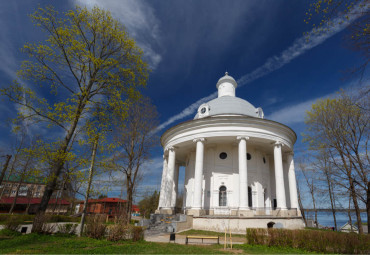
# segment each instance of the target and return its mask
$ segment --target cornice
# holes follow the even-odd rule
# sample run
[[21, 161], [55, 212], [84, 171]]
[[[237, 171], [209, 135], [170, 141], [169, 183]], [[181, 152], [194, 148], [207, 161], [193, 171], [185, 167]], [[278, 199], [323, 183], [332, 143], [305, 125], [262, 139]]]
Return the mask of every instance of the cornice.
[[[210, 127], [242, 127], [248, 127], [257, 128], [261, 129], [261, 132], [251, 132], [251, 134], [261, 134], [256, 137], [264, 136], [262, 131], [271, 129], [280, 133], [287, 135], [290, 138], [292, 145], [296, 142], [297, 136], [295, 132], [292, 129], [285, 125], [271, 120], [257, 118], [246, 116], [213, 116], [200, 119], [186, 121], [172, 127], [164, 132], [161, 137], [161, 143], [163, 147], [166, 139], [167, 142], [174, 136], [181, 133], [191, 131], [195, 131], [199, 129]], [[271, 137], [265, 137], [269, 139]], [[247, 134], [252, 137], [254, 136]]]

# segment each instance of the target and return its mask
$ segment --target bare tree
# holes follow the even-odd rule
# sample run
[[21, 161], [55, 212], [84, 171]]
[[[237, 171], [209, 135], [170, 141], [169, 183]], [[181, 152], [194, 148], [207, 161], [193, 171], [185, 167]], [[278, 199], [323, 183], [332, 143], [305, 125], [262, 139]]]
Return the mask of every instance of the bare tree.
[[300, 169], [305, 180], [307, 186], [309, 190], [309, 192], [311, 196], [313, 208], [315, 216], [315, 224], [317, 228], [318, 226], [318, 221], [316, 204], [317, 184], [316, 173], [315, 169], [309, 167], [306, 163], [301, 160], [298, 163]]
[[329, 196], [331, 209], [333, 217], [335, 230], [338, 230], [336, 218], [336, 203], [335, 182], [333, 172], [332, 165], [330, 161], [330, 157], [328, 153], [325, 149], [322, 149], [319, 153], [315, 158], [316, 159], [313, 163], [313, 165], [316, 169], [318, 174], [319, 174], [318, 178], [321, 182], [322, 183], [318, 186], [321, 191], [320, 193], [324, 196], [327, 194]]
[[305, 210], [303, 206], [301, 194], [301, 191], [300, 186], [298, 181], [297, 183], [297, 187], [298, 199], [299, 207], [301, 211], [302, 216], [306, 226], [307, 226], [307, 220], [305, 214]]
[[150, 150], [157, 144], [157, 138], [153, 132], [158, 124], [158, 115], [155, 106], [153, 106], [148, 98], [143, 98], [139, 101], [133, 102], [126, 119], [123, 119], [121, 125], [116, 128], [115, 134], [117, 145], [119, 152], [114, 155], [114, 161], [117, 170], [123, 173], [125, 179], [123, 184], [126, 189], [127, 202], [126, 211], [128, 217], [127, 221], [130, 222], [132, 209], [133, 197], [137, 188], [138, 181], [143, 173], [143, 164], [149, 161], [150, 155]]
[[[330, 156], [330, 160], [334, 170], [332, 174], [336, 179], [336, 183], [347, 190], [351, 196], [353, 204], [356, 214], [359, 232], [363, 233], [360, 211], [360, 203], [363, 202], [366, 206], [368, 220], [370, 216], [370, 184], [369, 177], [370, 173], [369, 164], [368, 144], [369, 140], [369, 122], [370, 118], [368, 108], [358, 106], [369, 104], [370, 99], [370, 95], [360, 97], [360, 100], [354, 101], [353, 97], [343, 92], [338, 98], [320, 100], [313, 105], [311, 111], [307, 112], [306, 125], [307, 123], [307, 132], [305, 136], [310, 145], [310, 150], [319, 151], [324, 147]], [[367, 228], [370, 230], [370, 223]]]

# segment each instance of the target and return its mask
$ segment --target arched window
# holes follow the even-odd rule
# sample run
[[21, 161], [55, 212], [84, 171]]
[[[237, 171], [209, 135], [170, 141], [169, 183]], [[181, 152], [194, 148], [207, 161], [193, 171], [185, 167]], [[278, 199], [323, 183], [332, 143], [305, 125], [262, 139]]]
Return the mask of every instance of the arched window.
[[248, 188], [248, 206], [251, 207], [252, 207], [252, 203], [253, 205], [252, 200], [252, 189], [249, 185]]
[[219, 189], [219, 206], [226, 206], [227, 204], [227, 190], [225, 186], [221, 186]]

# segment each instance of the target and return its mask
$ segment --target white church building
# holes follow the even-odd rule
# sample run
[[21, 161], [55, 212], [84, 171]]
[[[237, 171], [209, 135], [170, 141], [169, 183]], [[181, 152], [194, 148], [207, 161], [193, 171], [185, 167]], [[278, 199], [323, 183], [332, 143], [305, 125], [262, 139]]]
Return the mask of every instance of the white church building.
[[[270, 227], [274, 225], [283, 228], [300, 228], [304, 226], [298, 204], [296, 181], [293, 157], [293, 147], [297, 137], [292, 129], [280, 123], [265, 119], [261, 108], [256, 108], [250, 103], [234, 95], [237, 85], [236, 80], [227, 73], [217, 82], [218, 98], [200, 105], [194, 119], [179, 124], [167, 130], [161, 137], [161, 143], [164, 149], [163, 164], [160, 198], [157, 213], [164, 214], [173, 214], [179, 211], [191, 217], [194, 229], [199, 229], [224, 231], [225, 219], [233, 231], [243, 231], [247, 227]], [[175, 208], [178, 188], [179, 166], [185, 167], [184, 191], [182, 208]]]

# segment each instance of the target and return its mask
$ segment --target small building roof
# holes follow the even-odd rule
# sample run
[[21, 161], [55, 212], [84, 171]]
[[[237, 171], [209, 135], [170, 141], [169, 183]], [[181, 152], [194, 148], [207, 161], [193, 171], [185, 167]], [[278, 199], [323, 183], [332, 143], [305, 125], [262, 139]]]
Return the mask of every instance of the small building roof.
[[[18, 197], [16, 201], [16, 204], [40, 204], [41, 202], [41, 198], [32, 198], [22, 197]], [[71, 203], [66, 200], [62, 199], [50, 199], [49, 202], [49, 204], [55, 204], [55, 203], [64, 205], [68, 205]], [[5, 197], [1, 199], [0, 200], [0, 204], [12, 204], [15, 198], [13, 197]]]
[[[102, 198], [100, 199], [90, 199], [89, 198], [88, 203], [100, 203], [104, 202], [115, 203], [120, 203], [118, 202], [124, 203], [128, 201], [123, 199], [117, 198]], [[85, 202], [83, 201], [81, 201], [80, 204]]]

